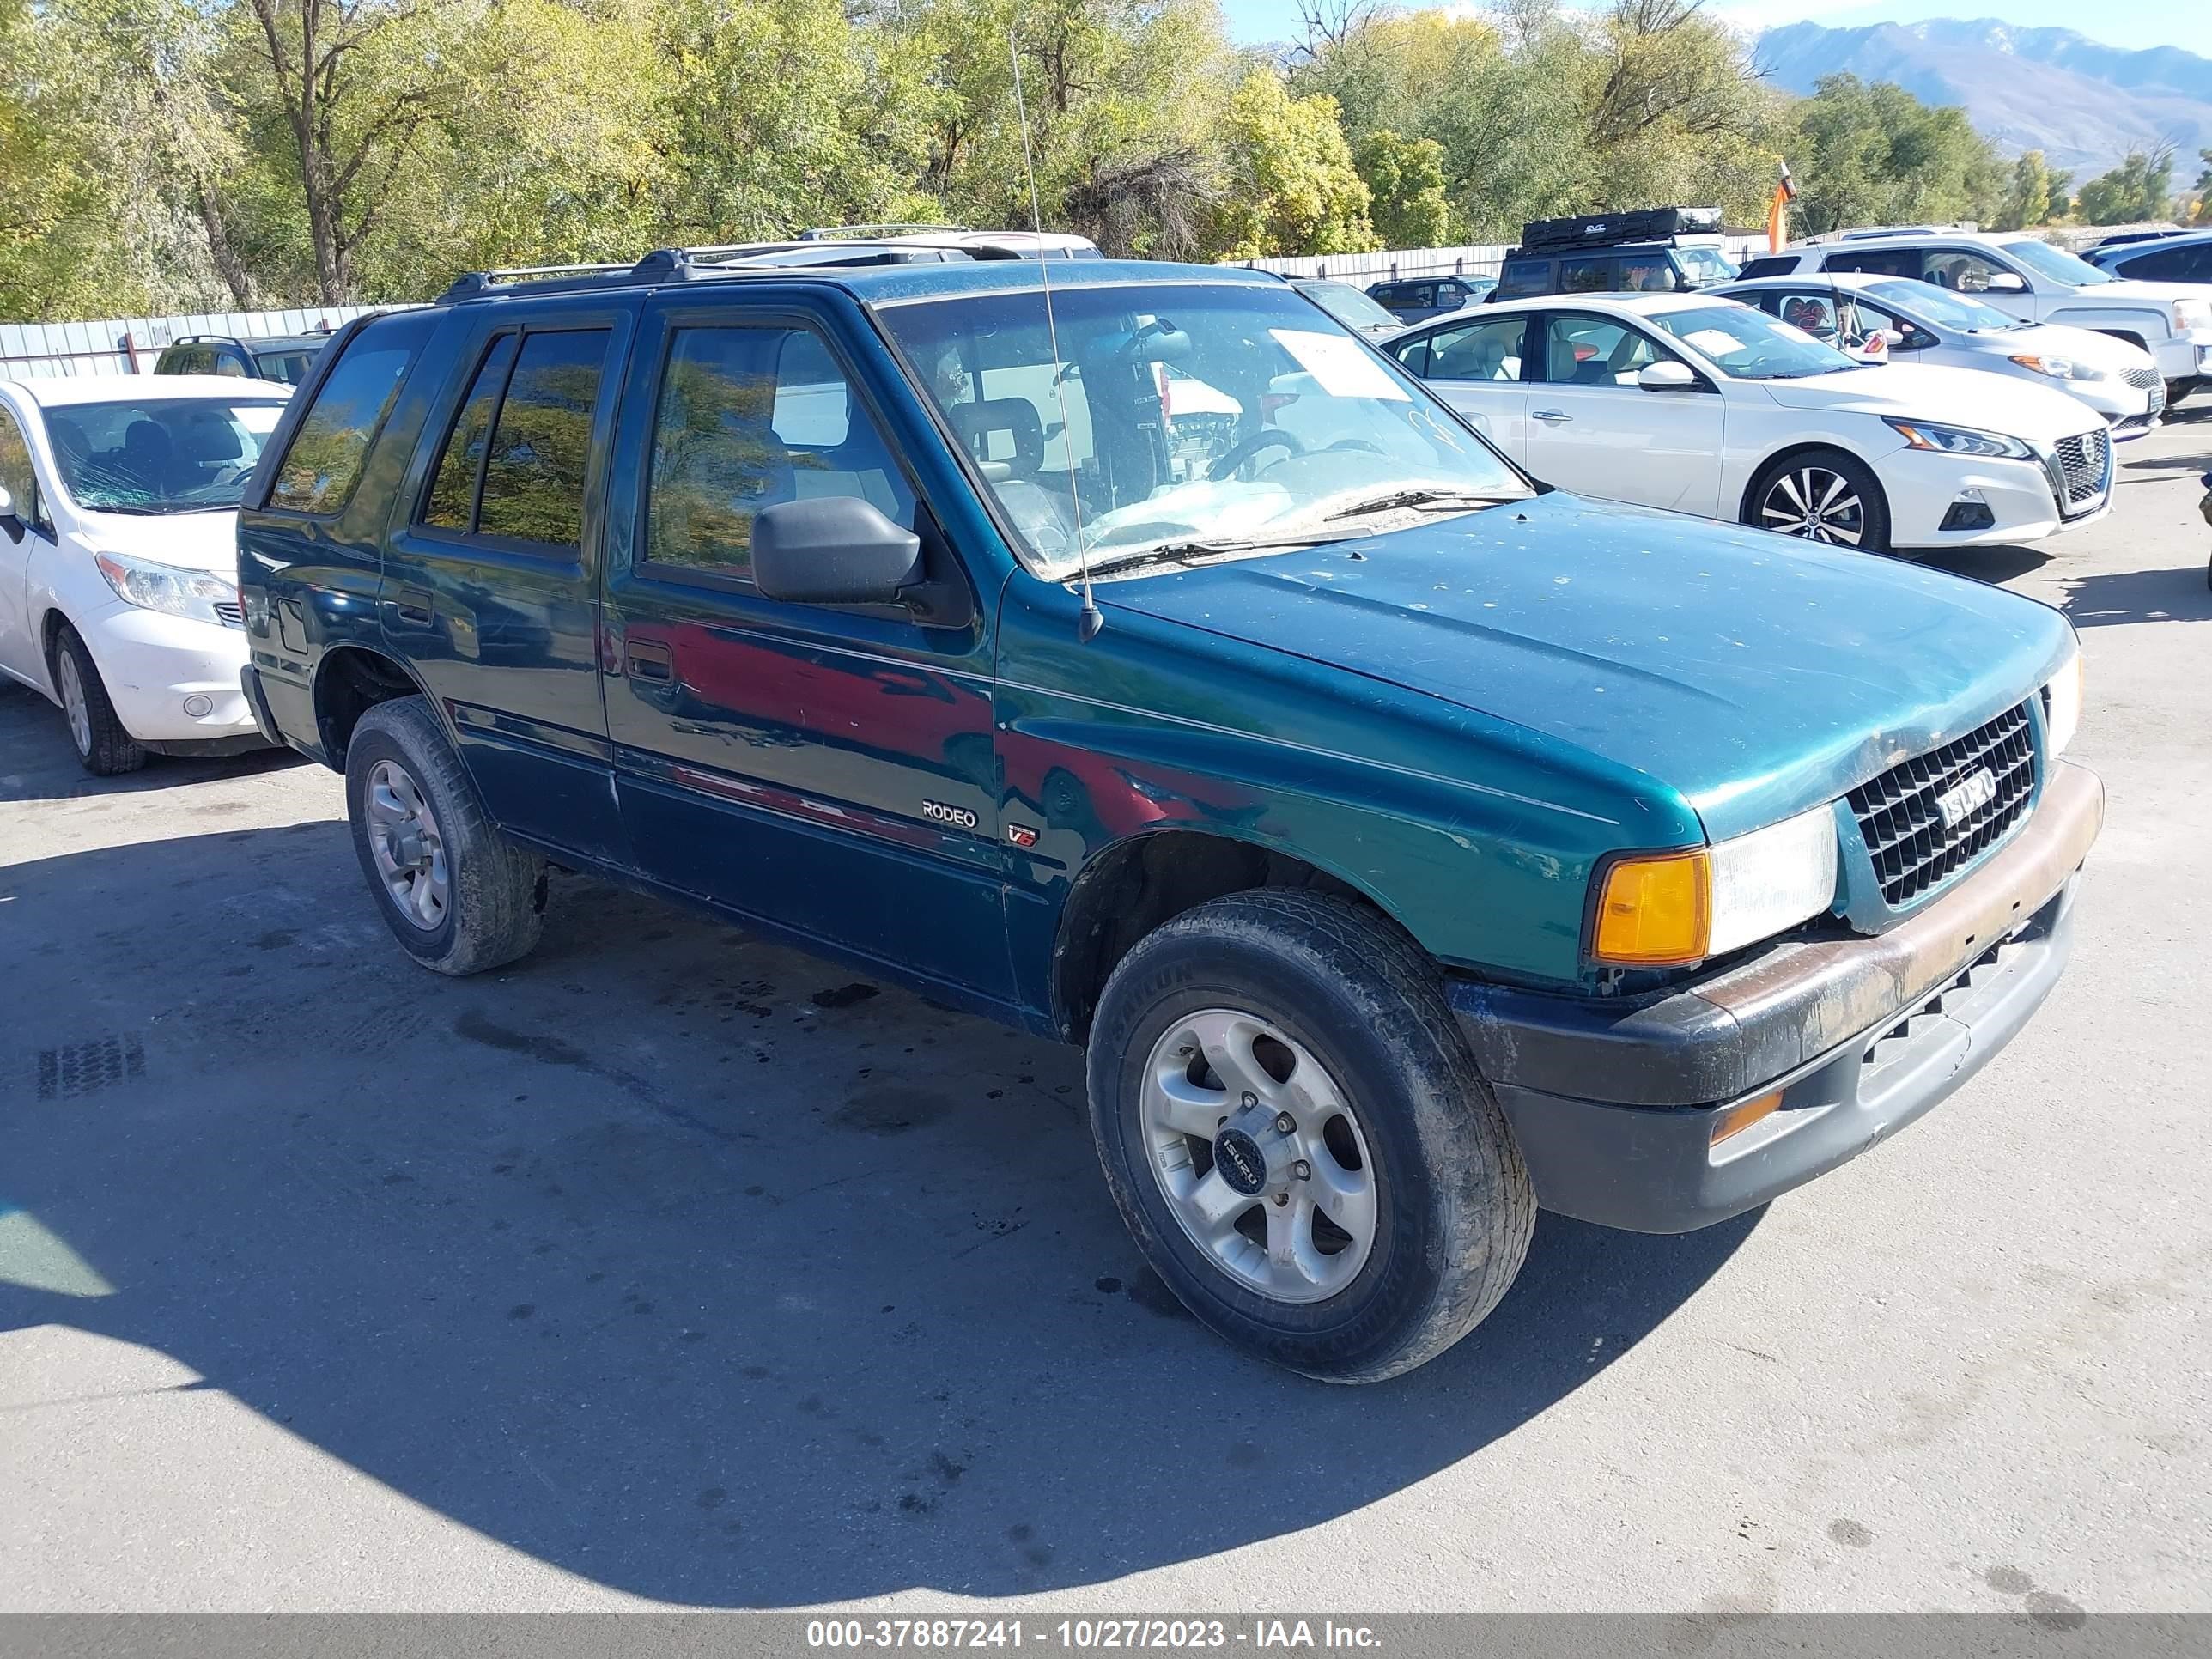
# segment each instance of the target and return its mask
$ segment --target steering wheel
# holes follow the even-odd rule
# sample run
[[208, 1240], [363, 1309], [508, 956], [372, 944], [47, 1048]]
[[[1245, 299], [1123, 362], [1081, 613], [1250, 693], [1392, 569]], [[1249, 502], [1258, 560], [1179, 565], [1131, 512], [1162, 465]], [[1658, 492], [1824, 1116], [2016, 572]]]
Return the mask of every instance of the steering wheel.
[[1279, 428], [1268, 428], [1240, 442], [1210, 464], [1205, 475], [1206, 481], [1219, 481], [1231, 476], [1255, 455], [1269, 447], [1284, 447], [1291, 457], [1306, 453], [1307, 446], [1293, 434]]
[[1381, 456], [1386, 453], [1380, 446], [1364, 438], [1347, 437], [1335, 441], [1326, 447], [1327, 452], [1359, 451]]

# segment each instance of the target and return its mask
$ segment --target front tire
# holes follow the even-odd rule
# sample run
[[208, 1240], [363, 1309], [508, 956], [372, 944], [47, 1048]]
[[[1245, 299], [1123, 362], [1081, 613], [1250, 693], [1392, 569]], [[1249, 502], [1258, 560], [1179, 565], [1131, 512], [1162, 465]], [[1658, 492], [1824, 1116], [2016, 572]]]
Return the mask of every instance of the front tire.
[[1860, 459], [1840, 450], [1817, 448], [1778, 459], [1760, 470], [1747, 495], [1742, 521], [1753, 526], [1860, 551], [1884, 554], [1890, 550], [1891, 524], [1886, 498], [1874, 473]]
[[1116, 967], [1102, 994], [1088, 1050], [1091, 1127], [1110, 1191], [1141, 1252], [1168, 1286], [1209, 1328], [1248, 1351], [1309, 1376], [1341, 1383], [1378, 1381], [1417, 1367], [1463, 1337], [1495, 1306], [1519, 1270], [1534, 1224], [1534, 1195], [1516, 1143], [1459, 1035], [1432, 964], [1389, 922], [1347, 901], [1299, 890], [1257, 890], [1210, 901], [1141, 939]]
[[363, 714], [347, 745], [345, 772], [349, 815], [358, 858], [385, 921], [403, 949], [424, 966], [441, 974], [461, 976], [501, 966], [530, 952], [540, 937], [547, 891], [546, 864], [517, 848], [486, 820], [459, 761], [422, 697], [409, 696], [378, 703]]
[[133, 773], [145, 765], [149, 752], [123, 726], [87, 646], [73, 627], [62, 623], [52, 647], [50, 669], [73, 746], [82, 768], [95, 777]]

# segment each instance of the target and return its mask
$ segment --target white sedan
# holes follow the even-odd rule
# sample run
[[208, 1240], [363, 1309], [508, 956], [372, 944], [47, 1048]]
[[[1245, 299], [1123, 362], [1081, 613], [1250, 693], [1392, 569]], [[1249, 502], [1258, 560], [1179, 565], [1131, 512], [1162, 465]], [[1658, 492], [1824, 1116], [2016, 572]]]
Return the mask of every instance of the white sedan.
[[2104, 420], [2065, 392], [1962, 369], [1868, 365], [1739, 301], [1693, 294], [1553, 296], [1492, 305], [1404, 331], [1383, 345], [1538, 481], [1577, 494], [1692, 513], [1869, 550], [2034, 541], [2106, 513], [2113, 488], [2111, 442]]
[[239, 680], [248, 655], [236, 588], [235, 505], [290, 390], [279, 383], [208, 376], [111, 376], [0, 382], [0, 671], [58, 704], [80, 762], [95, 775], [131, 771], [149, 752], [227, 754], [263, 744]]
[[[2164, 380], [2155, 358], [2145, 348], [2114, 336], [2064, 325], [2028, 323], [1970, 295], [1918, 280], [1879, 274], [1818, 273], [1728, 284], [1712, 291], [1751, 304], [1853, 356], [1886, 355], [1893, 363], [1978, 369], [2063, 391], [2105, 416], [2115, 442], [2128, 441], [2155, 428], [2167, 402]], [[1882, 341], [1879, 353], [1866, 350], [1877, 333]]]

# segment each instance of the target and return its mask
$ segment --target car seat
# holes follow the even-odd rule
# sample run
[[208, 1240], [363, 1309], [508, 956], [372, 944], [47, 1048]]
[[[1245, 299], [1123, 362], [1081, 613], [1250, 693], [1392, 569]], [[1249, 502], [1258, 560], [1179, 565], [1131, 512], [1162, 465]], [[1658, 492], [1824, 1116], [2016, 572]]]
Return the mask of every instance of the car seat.
[[[955, 404], [948, 411], [963, 444], [990, 480], [1034, 479], [1043, 468], [1045, 441], [1042, 421], [1034, 405], [1025, 398], [1007, 398]], [[1000, 446], [994, 441], [1003, 433], [1006, 440], [1007, 454], [993, 453]]]

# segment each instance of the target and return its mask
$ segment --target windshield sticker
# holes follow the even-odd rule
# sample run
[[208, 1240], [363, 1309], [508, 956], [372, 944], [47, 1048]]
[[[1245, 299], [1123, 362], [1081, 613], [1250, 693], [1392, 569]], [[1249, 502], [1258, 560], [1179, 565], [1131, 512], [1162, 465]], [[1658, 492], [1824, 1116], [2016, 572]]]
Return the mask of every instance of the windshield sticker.
[[272, 432], [282, 412], [283, 405], [271, 404], [234, 406], [234, 414], [238, 424], [248, 432], [258, 435], [266, 435]]
[[1718, 359], [1741, 354], [1750, 349], [1748, 345], [1726, 331], [1716, 329], [1696, 331], [1686, 337], [1686, 342], [1709, 356]]
[[1324, 393], [1331, 397], [1410, 401], [1410, 397], [1358, 342], [1346, 336], [1273, 327], [1268, 332], [1316, 381]]

